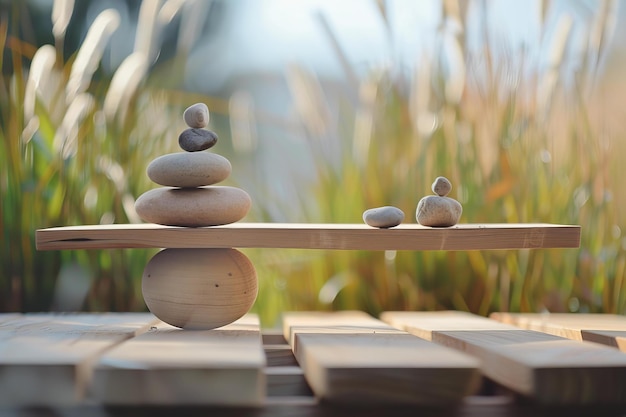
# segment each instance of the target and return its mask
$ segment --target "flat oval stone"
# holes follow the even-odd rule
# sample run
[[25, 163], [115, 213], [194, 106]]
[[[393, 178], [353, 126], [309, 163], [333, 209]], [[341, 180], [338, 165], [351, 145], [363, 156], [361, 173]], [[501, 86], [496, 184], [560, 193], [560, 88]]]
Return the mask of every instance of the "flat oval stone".
[[159, 185], [185, 188], [198, 187], [215, 184], [224, 180], [231, 174], [232, 167], [228, 159], [220, 155], [209, 152], [180, 152], [163, 155], [151, 161], [147, 168], [147, 174], [150, 179]]
[[183, 131], [179, 136], [179, 146], [184, 150], [188, 152], [196, 152], [205, 150], [211, 148], [217, 143], [218, 137], [214, 132], [205, 129], [195, 128], [190, 128]]
[[142, 292], [147, 306], [152, 313], [160, 319], [174, 326], [186, 329], [212, 329], [226, 325], [242, 317], [253, 306], [258, 290], [258, 280], [254, 266], [247, 256], [235, 249], [227, 248], [211, 248], [179, 249], [163, 249], [151, 259], [145, 267], [142, 279]]
[[462, 207], [459, 202], [449, 197], [431, 195], [423, 198], [419, 201], [416, 210], [416, 219], [418, 223], [424, 226], [437, 227], [448, 227], [453, 226], [459, 222], [462, 212]]
[[210, 115], [208, 107], [203, 103], [196, 103], [185, 110], [183, 114], [183, 118], [186, 124], [191, 128], [203, 128], [207, 127], [210, 119]]
[[251, 207], [251, 200], [248, 194], [243, 190], [238, 188], [225, 186], [210, 186], [197, 188], [171, 188], [167, 187], [153, 189], [141, 195], [135, 202], [135, 209], [140, 218], [146, 222], [174, 226], [200, 227], [222, 225], [236, 222], [245, 217]]
[[452, 188], [451, 182], [446, 178], [441, 176], [436, 178], [431, 187], [432, 191], [439, 196], [447, 196], [450, 192]]
[[380, 228], [390, 228], [398, 225], [403, 221], [405, 216], [402, 210], [393, 206], [384, 206], [366, 210], [363, 214], [363, 221], [370, 226]]

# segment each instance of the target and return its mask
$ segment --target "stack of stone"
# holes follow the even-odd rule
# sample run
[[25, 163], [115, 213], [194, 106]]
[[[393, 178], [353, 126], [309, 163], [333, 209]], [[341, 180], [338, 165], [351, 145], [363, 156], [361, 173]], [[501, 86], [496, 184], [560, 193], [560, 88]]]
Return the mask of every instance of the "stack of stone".
[[446, 177], [437, 177], [430, 188], [436, 194], [423, 197], [418, 203], [416, 210], [416, 219], [422, 226], [441, 227], [450, 227], [455, 225], [459, 222], [462, 212], [462, 205], [456, 200], [448, 196], [452, 188], [451, 182]]
[[251, 199], [245, 191], [235, 187], [214, 185], [228, 178], [232, 169], [230, 162], [224, 157], [207, 150], [216, 144], [218, 138], [215, 133], [206, 129], [209, 121], [209, 112], [206, 104], [198, 103], [186, 109], [183, 116], [188, 128], [179, 135], [179, 146], [185, 151], [163, 155], [151, 161], [147, 169], [147, 174], [152, 181], [165, 187], [153, 189], [143, 194], [136, 200], [135, 209], [140, 218], [147, 222], [175, 226], [197, 227], [223, 225], [238, 221], [245, 217], [251, 207]]

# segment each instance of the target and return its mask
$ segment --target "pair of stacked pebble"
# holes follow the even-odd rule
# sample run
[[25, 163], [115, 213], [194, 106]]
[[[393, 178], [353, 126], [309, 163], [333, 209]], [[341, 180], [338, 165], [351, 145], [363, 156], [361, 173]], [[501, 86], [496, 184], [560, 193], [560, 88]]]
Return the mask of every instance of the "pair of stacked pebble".
[[[244, 254], [233, 248], [171, 248], [162, 250], [151, 259], [144, 270], [142, 281], [143, 296], [149, 310], [160, 319], [172, 325], [187, 329], [210, 329], [223, 326], [241, 318], [252, 306], [258, 293], [258, 284], [256, 272], [252, 263]], [[217, 134], [206, 129], [209, 121], [208, 107], [201, 102], [186, 108], [183, 117], [189, 128], [180, 133], [178, 143], [184, 152], [166, 154], [151, 161], [146, 171], [152, 181], [163, 186], [144, 193], [136, 200], [135, 207], [137, 213], [144, 221], [169, 226], [196, 227], [218, 226], [239, 221], [248, 213], [252, 201], [245, 191], [235, 187], [214, 185], [228, 178], [232, 170], [230, 162], [223, 156], [207, 151], [217, 143]]]

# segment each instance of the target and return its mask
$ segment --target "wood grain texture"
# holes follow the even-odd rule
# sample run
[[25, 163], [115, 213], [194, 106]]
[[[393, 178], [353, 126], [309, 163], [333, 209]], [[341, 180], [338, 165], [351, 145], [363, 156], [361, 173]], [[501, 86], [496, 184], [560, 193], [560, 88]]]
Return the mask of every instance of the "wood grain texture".
[[508, 323], [526, 329], [539, 331], [575, 340], [582, 340], [591, 341], [619, 348], [626, 352], [626, 316], [610, 314], [580, 314], [558, 313], [492, 313], [491, 318], [504, 323]]
[[164, 323], [159, 324], [156, 328], [114, 348], [101, 357], [95, 367], [92, 394], [95, 401], [105, 404], [209, 405], [230, 406], [260, 406], [265, 399], [265, 378], [264, 369], [266, 364], [257, 316], [248, 314], [235, 322], [218, 329], [193, 331], [178, 329]]
[[[426, 335], [432, 341], [469, 353], [482, 361], [481, 369], [484, 375], [513, 390], [544, 404], [626, 404], [626, 355], [614, 349], [594, 343], [575, 341], [544, 333], [516, 328], [486, 318], [451, 312], [425, 312], [401, 313], [387, 312], [380, 317], [401, 326], [409, 332], [422, 336]], [[455, 322], [454, 326], [449, 324], [452, 318]]]
[[284, 315], [283, 320], [295, 355], [313, 392], [321, 401], [348, 404], [414, 404], [442, 406], [451, 406], [458, 403], [476, 388], [478, 380], [478, 362], [469, 357], [394, 329], [366, 315], [353, 312], [339, 313], [290, 313]]
[[559, 248], [578, 248], [580, 243], [580, 226], [545, 224], [461, 224], [448, 228], [433, 228], [412, 224], [405, 224], [389, 229], [379, 229], [361, 224], [234, 223], [223, 226], [192, 228], [164, 226], [152, 224], [135, 224], [76, 226], [42, 229], [36, 231], [36, 245], [39, 250], [128, 248], [288, 248], [358, 250], [465, 250]]
[[81, 403], [84, 399], [92, 371], [91, 364], [103, 351], [146, 330], [158, 320], [151, 314], [136, 313], [132, 314], [108, 313], [104, 314], [28, 314], [0, 324], [0, 405], [59, 406], [75, 405]]

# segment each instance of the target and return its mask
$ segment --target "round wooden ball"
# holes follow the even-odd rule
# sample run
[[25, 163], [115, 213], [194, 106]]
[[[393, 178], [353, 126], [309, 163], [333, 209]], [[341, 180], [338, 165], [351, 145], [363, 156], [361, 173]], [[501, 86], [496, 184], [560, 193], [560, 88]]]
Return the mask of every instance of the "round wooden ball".
[[174, 326], [186, 329], [212, 329], [232, 323], [248, 312], [256, 299], [258, 288], [257, 276], [252, 262], [239, 250], [227, 248], [213, 249], [165, 249], [156, 254], [148, 263], [145, 268], [142, 280], [143, 297], [150, 311], [161, 320]]

